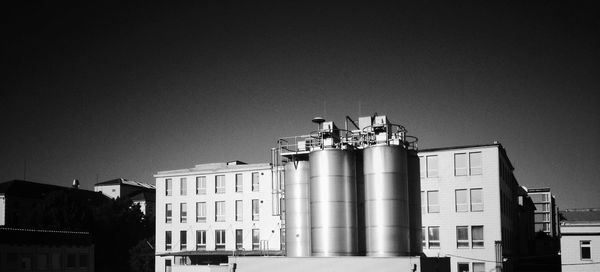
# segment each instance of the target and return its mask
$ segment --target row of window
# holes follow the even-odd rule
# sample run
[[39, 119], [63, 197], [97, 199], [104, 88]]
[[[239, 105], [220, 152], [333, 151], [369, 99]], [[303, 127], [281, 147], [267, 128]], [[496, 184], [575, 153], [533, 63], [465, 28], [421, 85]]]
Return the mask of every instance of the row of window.
[[[225, 250], [226, 236], [226, 230], [219, 229], [214, 231], [215, 250]], [[195, 250], [206, 250], [206, 242], [207, 230], [196, 230], [196, 243]], [[252, 250], [260, 250], [260, 229], [252, 229]], [[243, 250], [243, 238], [244, 234], [242, 229], [235, 229], [235, 236], [236, 250]], [[180, 246], [179, 250], [188, 250], [187, 243], [188, 231], [184, 230], [180, 230], [179, 235]], [[168, 251], [172, 250], [172, 231], [165, 231], [165, 250]]]
[[[457, 176], [478, 175], [482, 175], [482, 156], [481, 152], [467, 152], [463, 153], [454, 153], [454, 175]], [[439, 176], [439, 172], [438, 155], [429, 155], [427, 156], [420, 156], [420, 174], [421, 178], [431, 178]]]
[[[216, 201], [214, 206], [215, 208], [215, 215], [214, 222], [224, 222], [226, 214], [226, 201]], [[207, 221], [206, 202], [196, 202], [196, 223], [204, 223]], [[235, 200], [235, 221], [243, 221], [243, 200]], [[259, 216], [259, 199], [253, 199], [251, 203], [252, 203], [252, 221], [258, 221], [260, 217]], [[165, 207], [165, 223], [172, 223], [173, 210], [172, 203], [167, 203]], [[187, 203], [180, 203], [180, 223], [187, 223]]]
[[[469, 271], [478, 272], [485, 272], [485, 263], [481, 262], [465, 263], [467, 262], [461, 262], [457, 263], [457, 271], [460, 272], [471, 272]], [[470, 269], [472, 266], [472, 270]]]
[[22, 253], [6, 253], [6, 268], [12, 270], [16, 270], [20, 269], [28, 271], [31, 270], [60, 270], [63, 268], [74, 268], [87, 269], [89, 265], [89, 255], [86, 253], [79, 254], [73, 253], [60, 254], [62, 253], [49, 253], [51, 254], [43, 253], [32, 254]]
[[[484, 210], [483, 199], [483, 189], [479, 188], [473, 189], [459, 189], [455, 190], [455, 212], [480, 212]], [[439, 192], [440, 191], [434, 190], [432, 191], [421, 191], [421, 203], [422, 213], [440, 213]]]
[[[483, 226], [456, 226], [456, 247], [460, 249], [463, 248], [483, 248], [484, 246]], [[422, 227], [422, 242], [423, 248], [440, 248], [440, 226], [429, 226], [427, 227]]]
[[[195, 190], [195, 195], [205, 195], [207, 192], [207, 183], [206, 176], [200, 176], [196, 177]], [[225, 181], [225, 175], [216, 175], [214, 178], [215, 189], [214, 192], [216, 194], [222, 194], [226, 192]], [[260, 176], [258, 172], [252, 172], [252, 179], [251, 190], [254, 192], [259, 192]], [[235, 192], [243, 192], [243, 175], [239, 173], [235, 175]], [[183, 196], [187, 195], [187, 191], [188, 187], [187, 182], [187, 177], [179, 178], [180, 184], [180, 190], [179, 194]], [[173, 180], [169, 178], [165, 180], [165, 195], [170, 197], [173, 193]]]

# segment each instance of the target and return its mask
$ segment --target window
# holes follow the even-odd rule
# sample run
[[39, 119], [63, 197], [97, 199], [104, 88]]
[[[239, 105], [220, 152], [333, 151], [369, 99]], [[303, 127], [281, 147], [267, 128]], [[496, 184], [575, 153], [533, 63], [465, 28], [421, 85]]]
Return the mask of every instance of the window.
[[218, 175], [216, 176], [215, 177], [215, 193], [220, 194], [225, 193], [225, 176], [223, 175]]
[[474, 262], [473, 265], [473, 272], [485, 272], [485, 263], [481, 262]]
[[225, 248], [225, 230], [215, 230], [215, 249], [218, 250], [224, 250]]
[[439, 213], [440, 211], [439, 201], [438, 196], [438, 191], [428, 191], [427, 193], [428, 213]]
[[166, 223], [171, 223], [172, 221], [172, 204], [167, 202], [165, 210], [166, 219]]
[[187, 221], [187, 203], [181, 203], [180, 206], [180, 222], [182, 223], [186, 223]]
[[549, 204], [535, 204], [536, 210], [537, 212], [544, 211], [549, 211]]
[[235, 192], [243, 192], [243, 178], [242, 174], [236, 174], [235, 179]]
[[76, 256], [75, 254], [69, 253], [68, 255], [67, 253], [67, 257], [66, 266], [68, 268], [75, 268], [76, 264]]
[[427, 156], [426, 158], [427, 162], [427, 177], [438, 177], [438, 164], [437, 155], [432, 155], [434, 156]]
[[481, 152], [472, 152], [470, 153], [469, 154], [470, 174], [471, 175], [481, 175], [482, 173], [482, 161]]
[[165, 259], [165, 272], [172, 272], [172, 261], [167, 259], [166, 261]]
[[469, 206], [467, 196], [468, 198], [468, 191], [465, 189], [460, 189], [455, 191], [455, 195], [456, 209], [457, 212], [468, 212]]
[[180, 250], [186, 250], [187, 246], [187, 231], [182, 230], [181, 232], [180, 230]]
[[47, 254], [37, 254], [37, 269], [40, 270], [44, 270], [48, 269], [48, 261], [49, 259]]
[[181, 178], [180, 181], [180, 195], [187, 195], [187, 178]]
[[425, 248], [426, 248], [426, 227], [422, 227], [421, 235], [422, 239], [422, 247]]
[[243, 249], [243, 230], [241, 229], [236, 229], [236, 249], [239, 250]]
[[165, 249], [166, 251], [170, 251], [172, 247], [172, 238], [171, 231], [166, 231], [165, 234]]
[[426, 213], [427, 201], [427, 199], [424, 191], [422, 191], [421, 194], [421, 210], [422, 214]]
[[204, 230], [197, 230], [196, 233], [196, 250], [206, 250], [206, 231]]
[[225, 202], [223, 201], [219, 201], [215, 202], [215, 221], [217, 222], [221, 222], [225, 221]]
[[421, 178], [425, 178], [426, 176], [426, 164], [425, 157], [421, 156], [419, 157], [420, 167], [420, 176]]
[[457, 266], [458, 270], [456, 271], [461, 272], [469, 272], [469, 263], [458, 263]]
[[166, 179], [165, 182], [165, 190], [166, 196], [171, 196], [172, 194], [172, 180], [170, 179]]
[[482, 194], [482, 189], [472, 189], [470, 190], [471, 198], [471, 211], [474, 212], [484, 211], [484, 206]]
[[206, 194], [206, 178], [205, 176], [201, 176], [196, 178], [196, 194], [198, 195], [202, 195]]
[[260, 248], [260, 236], [259, 238], [260, 233], [259, 229], [252, 229], [252, 250], [259, 250]]
[[207, 222], [206, 221], [206, 202], [196, 202], [196, 222], [201, 223]]
[[591, 260], [591, 241], [589, 240], [582, 240], [584, 241], [580, 241], [580, 250], [581, 260]]
[[535, 222], [549, 222], [549, 214], [547, 213], [536, 213], [535, 216]]
[[469, 240], [468, 236], [469, 228], [468, 226], [457, 226], [456, 228], [457, 244], [457, 248], [469, 248]]
[[440, 246], [439, 227], [435, 226], [437, 227], [428, 227], [428, 232], [429, 248], [439, 248]]
[[467, 157], [466, 153], [456, 153], [458, 154], [454, 154], [454, 164], [455, 170], [454, 172], [455, 176], [466, 176], [467, 174]]
[[259, 173], [257, 172], [253, 172], [252, 175], [252, 191], [254, 192], [258, 192], [259, 190]]
[[242, 221], [243, 219], [243, 204], [242, 200], [236, 200], [235, 213], [235, 220], [238, 221]]
[[88, 255], [86, 254], [81, 254], [79, 257], [79, 267], [82, 268], [87, 268], [88, 266]]
[[480, 248], [484, 247], [484, 239], [483, 226], [472, 226], [471, 230], [472, 240], [472, 247], [475, 248]]
[[259, 200], [257, 199], [253, 199], [252, 202], [252, 220], [254, 221], [258, 221], [259, 219]]

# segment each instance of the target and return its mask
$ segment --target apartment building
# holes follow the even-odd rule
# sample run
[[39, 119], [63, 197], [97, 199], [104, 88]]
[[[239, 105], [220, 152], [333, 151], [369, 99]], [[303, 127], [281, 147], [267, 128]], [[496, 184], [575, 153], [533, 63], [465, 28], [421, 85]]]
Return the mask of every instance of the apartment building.
[[156, 271], [187, 271], [196, 265], [227, 263], [227, 255], [281, 255], [282, 228], [279, 209], [278, 185], [272, 183], [272, 167], [269, 163], [251, 164], [235, 161], [227, 163], [200, 164], [188, 169], [158, 172], [155, 176], [157, 193], [156, 198]]
[[549, 237], [559, 237], [560, 235], [558, 215], [558, 208], [556, 204], [556, 200], [554, 195], [552, 195], [550, 188], [529, 188], [528, 193], [532, 199], [536, 207], [535, 216], [535, 232], [542, 232], [546, 233]]
[[451, 268], [453, 272], [475, 271], [479, 272], [495, 270], [512, 271], [515, 256], [520, 253], [519, 232], [518, 219], [527, 214], [522, 211], [526, 196], [513, 175], [513, 167], [502, 145], [494, 141], [494, 144], [426, 149], [419, 150], [421, 172], [422, 234], [423, 252], [429, 257], [451, 257]]

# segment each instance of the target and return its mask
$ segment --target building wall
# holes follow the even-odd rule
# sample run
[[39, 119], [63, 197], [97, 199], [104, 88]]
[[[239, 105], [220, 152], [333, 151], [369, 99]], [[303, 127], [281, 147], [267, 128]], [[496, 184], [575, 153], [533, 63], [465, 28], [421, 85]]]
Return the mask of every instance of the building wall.
[[[215, 230], [225, 230], [225, 250], [236, 250], [236, 229], [243, 229], [243, 250], [252, 250], [252, 229], [259, 229], [260, 250], [280, 250], [281, 221], [279, 216], [274, 216], [272, 208], [272, 179], [271, 166], [267, 164], [253, 164], [249, 165], [234, 165], [226, 166], [216, 169], [206, 170], [193, 168], [179, 171], [159, 172], [156, 176], [157, 195], [156, 214], [156, 254], [160, 253], [196, 250], [196, 230], [206, 230], [206, 251], [215, 251]], [[196, 202], [206, 202], [206, 222], [196, 222]], [[215, 204], [221, 201], [225, 201], [225, 218], [223, 222], [215, 222]], [[225, 193], [215, 193], [215, 180], [218, 175], [225, 175]], [[196, 177], [206, 177], [206, 194], [196, 194]], [[173, 265], [176, 265], [173, 257], [156, 257], [156, 271], [165, 271], [165, 260], [170, 259]], [[255, 199], [259, 202], [259, 220], [252, 220], [252, 203]], [[236, 192], [235, 184], [236, 174], [242, 174], [243, 182], [243, 192]], [[236, 200], [241, 200], [243, 204], [242, 220], [236, 221]], [[252, 176], [254, 172], [259, 173], [259, 191], [252, 191]], [[172, 250], [167, 250], [165, 246], [165, 239], [166, 231], [172, 231]], [[182, 223], [180, 215], [181, 203], [187, 203], [187, 222]], [[185, 250], [181, 250], [180, 231], [187, 231], [187, 246]], [[172, 204], [172, 218], [171, 223], [166, 223], [166, 203]], [[186, 178], [187, 187], [185, 195], [181, 195], [181, 178]], [[165, 184], [168, 178], [172, 182], [171, 195], [167, 196]]]
[[[565, 224], [561, 225], [561, 234], [562, 232], [561, 244], [562, 271], [565, 272], [576, 271], [580, 272], [595, 271], [600, 271], [600, 221], [593, 224]], [[582, 259], [581, 247], [583, 241], [589, 241], [590, 251], [591, 255], [589, 259]]]
[[111, 198], [115, 199], [120, 196], [121, 196], [121, 185], [117, 184], [113, 185], [108, 185], [94, 186], [94, 191], [97, 192], [101, 192], [105, 195]]
[[[424, 253], [429, 257], [451, 257], [451, 268], [453, 272], [458, 271], [458, 263], [464, 263], [469, 265], [469, 271], [473, 271], [473, 263], [484, 263], [485, 271], [489, 271], [495, 267], [495, 242], [502, 239], [502, 226], [506, 225], [502, 222], [500, 185], [499, 174], [499, 150], [497, 146], [472, 148], [440, 150], [434, 151], [422, 151], [418, 153], [421, 158], [421, 180], [422, 202], [425, 206], [422, 210], [422, 218], [425, 236], [429, 241], [428, 228], [432, 226], [439, 226], [440, 232], [440, 248], [435, 248], [427, 241], [424, 245]], [[467, 212], [457, 212], [456, 205], [456, 190], [482, 189], [483, 201], [483, 211], [471, 211], [470, 202]], [[481, 174], [471, 173], [469, 163], [467, 163], [467, 175], [457, 176], [455, 172], [455, 154], [465, 154], [469, 158], [469, 153], [475, 153], [481, 151]], [[457, 226], [469, 226], [469, 248], [457, 248]], [[439, 191], [439, 202], [440, 210], [438, 214], [428, 211], [427, 203], [428, 191], [435, 191]], [[484, 246], [477, 249], [472, 242], [472, 226], [483, 226]], [[427, 170], [428, 166], [427, 157], [437, 155], [438, 167], [438, 177], [430, 177]]]
[[230, 257], [229, 260], [230, 265], [235, 263], [235, 272], [294, 272], [309, 271], [313, 272], [338, 271], [351, 272], [374, 271], [378, 271], [382, 272], [387, 271], [411, 271], [418, 272], [422, 271], [420, 257], [371, 257], [359, 256], [357, 257], [285, 257]]
[[16, 245], [0, 244], [0, 271], [6, 272], [27, 271], [43, 271], [60, 272], [65, 271], [94, 272], [94, 246], [53, 246], [31, 245]]

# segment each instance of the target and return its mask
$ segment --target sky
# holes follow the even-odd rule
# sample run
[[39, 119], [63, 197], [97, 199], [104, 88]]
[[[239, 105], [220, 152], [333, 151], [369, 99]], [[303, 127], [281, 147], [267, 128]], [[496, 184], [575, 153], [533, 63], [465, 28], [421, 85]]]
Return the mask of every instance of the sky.
[[551, 187], [561, 208], [600, 207], [600, 108], [600, 10], [592, 2], [520, 1], [437, 3], [433, 1], [410, 1], [390, 4], [256, 3], [196, 4], [125, 2], [114, 3], [85, 1], [80, 3], [20, 3], [6, 8], [6, 15], [0, 19], [3, 38], [0, 113], [0, 181], [19, 179], [69, 186], [74, 178], [79, 179], [83, 188], [92, 189], [94, 183], [121, 177], [151, 184], [157, 171], [189, 168], [197, 164], [238, 160], [251, 163], [270, 162], [270, 149], [280, 137], [304, 134], [314, 129], [311, 119], [318, 115], [342, 125], [345, 117], [385, 114], [392, 122], [404, 125], [419, 141], [419, 148], [428, 148], [500, 142], [506, 149], [519, 183], [529, 188]]

